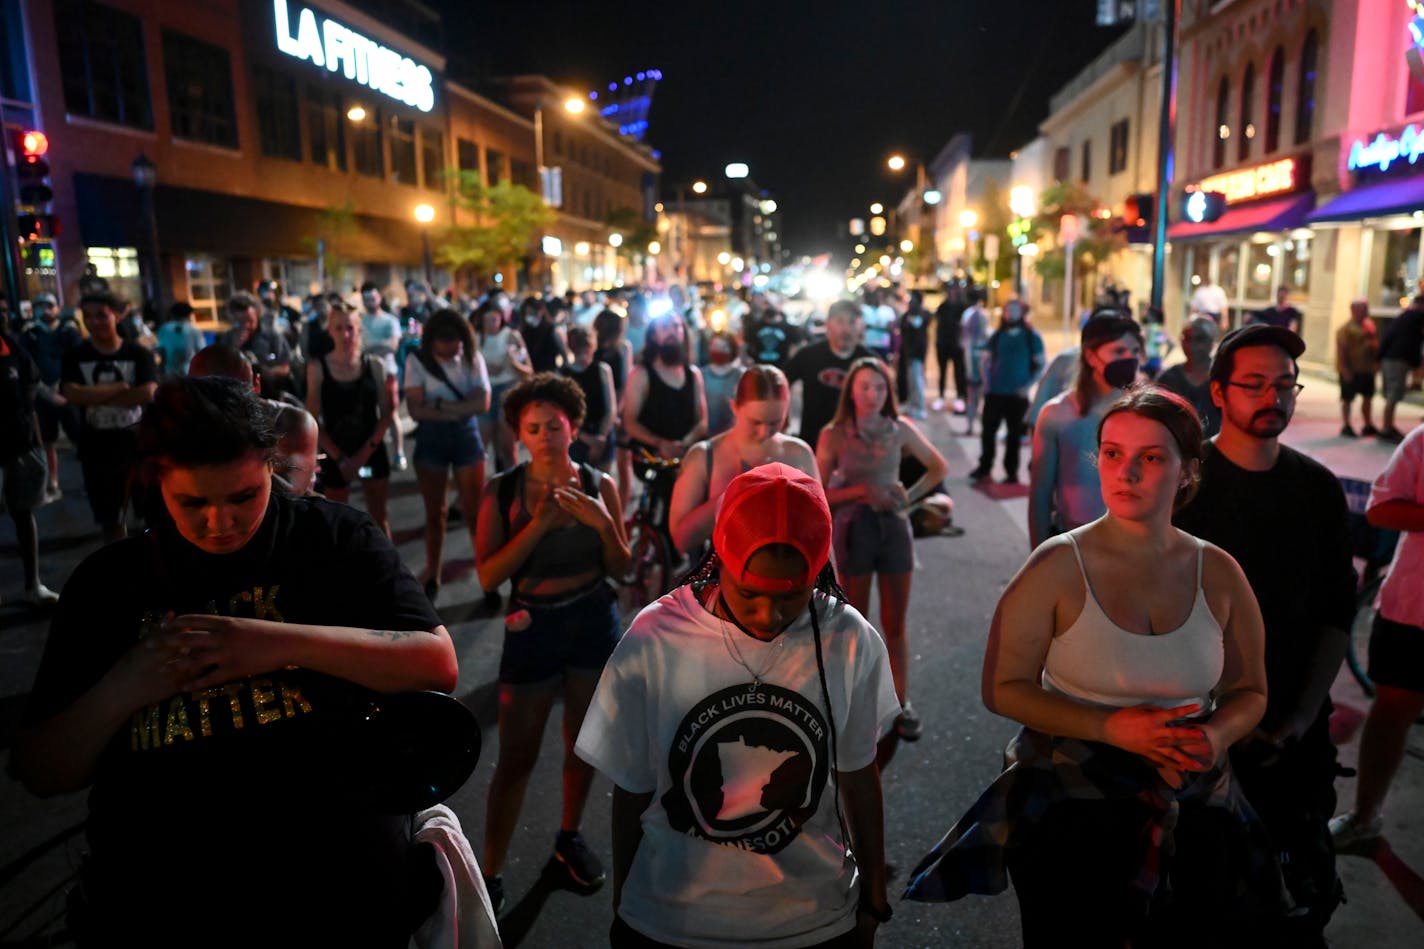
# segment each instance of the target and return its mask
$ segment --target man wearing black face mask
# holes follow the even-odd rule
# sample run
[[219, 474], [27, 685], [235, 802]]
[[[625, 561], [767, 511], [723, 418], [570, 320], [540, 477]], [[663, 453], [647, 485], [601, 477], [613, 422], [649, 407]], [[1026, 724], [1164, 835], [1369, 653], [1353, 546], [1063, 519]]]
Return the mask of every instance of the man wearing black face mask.
[[1278, 442], [1294, 413], [1298, 389], [1296, 360], [1306, 348], [1299, 336], [1285, 328], [1254, 323], [1223, 336], [1211, 365], [1210, 395], [1223, 414], [1220, 433], [1207, 445], [1198, 494], [1173, 519], [1179, 528], [1219, 546], [1239, 562], [1261, 607], [1264, 624], [1268, 706], [1255, 732], [1231, 748], [1231, 770], [1277, 846], [1285, 882], [1300, 912], [1280, 919], [1277, 931], [1261, 934], [1261, 944], [1294, 947], [1324, 947], [1322, 932], [1341, 896], [1328, 822], [1335, 809], [1336, 750], [1329, 736], [1330, 687], [1339, 669], [1353, 618], [1355, 585], [1346, 501], [1338, 480], [1326, 467]]
[[1036, 547], [1053, 534], [1087, 524], [1105, 513], [1095, 461], [1097, 427], [1103, 411], [1121, 389], [1131, 385], [1137, 378], [1143, 346], [1142, 330], [1135, 321], [1115, 310], [1105, 308], [1094, 313], [1082, 327], [1077, 385], [1046, 403], [1035, 425], [1030, 473], [1029, 524], [1031, 544]]
[[623, 425], [630, 439], [661, 458], [681, 458], [690, 446], [704, 437], [707, 429], [707, 410], [701, 374], [696, 367], [687, 365], [685, 327], [677, 316], [663, 316], [650, 323], [642, 364], [634, 368], [627, 382], [623, 415]]

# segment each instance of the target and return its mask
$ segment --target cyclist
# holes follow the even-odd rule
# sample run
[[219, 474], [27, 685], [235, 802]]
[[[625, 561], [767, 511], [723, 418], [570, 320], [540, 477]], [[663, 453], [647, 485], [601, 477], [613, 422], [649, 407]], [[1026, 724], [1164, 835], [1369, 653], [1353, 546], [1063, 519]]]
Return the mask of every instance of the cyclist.
[[670, 534], [677, 549], [692, 556], [710, 538], [719, 501], [733, 479], [749, 469], [772, 462], [782, 462], [819, 479], [814, 453], [802, 439], [780, 434], [789, 413], [790, 393], [786, 376], [774, 366], [757, 364], [743, 372], [730, 403], [734, 422], [730, 430], [694, 445], [687, 455], [674, 489], [669, 517]]
[[[687, 364], [686, 334], [682, 321], [674, 315], [665, 315], [650, 322], [642, 362], [632, 370], [627, 382], [623, 410], [623, 425], [634, 453], [635, 469], [641, 478], [647, 471], [647, 466], [638, 464], [638, 449], [658, 458], [681, 459], [690, 447], [704, 437], [707, 427], [707, 410], [701, 374], [697, 368]], [[672, 492], [672, 479], [656, 476], [651, 483], [654, 499], [662, 502], [660, 520], [665, 519]]]
[[495, 590], [508, 579], [513, 585], [500, 665], [499, 753], [487, 803], [484, 852], [481, 863], [496, 913], [503, 902], [503, 881], [499, 873], [516, 826], [530, 774], [538, 760], [547, 717], [560, 692], [563, 698], [565, 747], [561, 828], [554, 853], [575, 885], [591, 889], [604, 879], [602, 866], [577, 833], [593, 776], [593, 768], [574, 756], [572, 748], [604, 664], [616, 644], [622, 627], [609, 577], [625, 575], [630, 563], [617, 492], [610, 478], [588, 466], [574, 463], [568, 454], [585, 410], [583, 393], [572, 379], [545, 373], [518, 384], [505, 395], [503, 412], [532, 459], [495, 477], [485, 487], [477, 529], [477, 568], [483, 589]]

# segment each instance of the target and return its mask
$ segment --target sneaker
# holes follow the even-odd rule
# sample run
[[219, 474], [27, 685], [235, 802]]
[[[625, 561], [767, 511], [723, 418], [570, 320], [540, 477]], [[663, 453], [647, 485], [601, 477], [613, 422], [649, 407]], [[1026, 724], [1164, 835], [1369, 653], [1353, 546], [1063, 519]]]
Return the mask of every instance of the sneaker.
[[42, 607], [55, 605], [60, 600], [60, 595], [40, 583], [34, 589], [26, 590], [23, 599], [32, 605]]
[[1361, 430], [1361, 435], [1368, 437], [1378, 436], [1379, 430], [1371, 424], [1365, 424]]
[[50, 504], [62, 499], [63, 493], [59, 486], [47, 486], [44, 492], [41, 502], [41, 506]]
[[907, 742], [915, 742], [921, 738], [923, 730], [922, 723], [910, 704], [907, 700], [902, 707], [902, 711], [895, 721], [895, 733], [903, 740]]
[[1001, 484], [1008, 485], [1018, 485], [1021, 483], [1018, 474], [1008, 474], [1002, 479]]
[[1391, 427], [1379, 431], [1376, 436], [1378, 440], [1393, 443], [1397, 443], [1402, 442], [1405, 436], [1397, 428]]
[[1354, 438], [1358, 437], [1357, 432], [1348, 424], [1341, 426], [1340, 435], [1347, 438]]
[[945, 402], [943, 398], [938, 398], [933, 401], [931, 405], [932, 410], [936, 412], [940, 412], [944, 410], [945, 406]]
[[394, 460], [394, 467], [400, 471], [404, 471], [408, 469], [408, 460], [403, 453], [396, 453]]
[[605, 876], [601, 863], [587, 846], [580, 833], [576, 831], [561, 831], [556, 838], [555, 848], [555, 857], [563, 866], [574, 883], [585, 888], [597, 887], [604, 882]]
[[969, 473], [968, 478], [971, 482], [976, 482], [986, 480], [990, 477], [991, 471], [985, 468], [979, 467]]
[[501, 873], [493, 876], [484, 876], [484, 883], [490, 899], [494, 914], [497, 918], [504, 908], [505, 902], [504, 881]]
[[1371, 846], [1380, 838], [1382, 827], [1382, 819], [1378, 817], [1366, 824], [1357, 823], [1354, 812], [1348, 812], [1332, 818], [1329, 822], [1329, 828], [1336, 853], [1343, 853]]

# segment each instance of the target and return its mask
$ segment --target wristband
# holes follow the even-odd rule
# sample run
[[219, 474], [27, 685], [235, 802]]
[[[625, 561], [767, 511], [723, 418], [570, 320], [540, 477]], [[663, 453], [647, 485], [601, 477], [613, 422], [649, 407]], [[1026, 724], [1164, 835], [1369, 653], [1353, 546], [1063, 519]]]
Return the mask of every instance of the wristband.
[[883, 924], [890, 922], [894, 914], [893, 908], [887, 903], [884, 908], [876, 908], [868, 898], [862, 897], [859, 903], [859, 910], [868, 915], [878, 923]]

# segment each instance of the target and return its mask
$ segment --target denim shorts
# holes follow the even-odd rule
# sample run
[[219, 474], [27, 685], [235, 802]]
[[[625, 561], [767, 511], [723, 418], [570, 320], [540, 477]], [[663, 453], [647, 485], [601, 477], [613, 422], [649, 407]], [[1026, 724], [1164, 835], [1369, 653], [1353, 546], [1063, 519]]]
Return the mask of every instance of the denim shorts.
[[500, 682], [506, 684], [533, 684], [556, 677], [566, 672], [580, 672], [597, 677], [621, 636], [621, 621], [613, 585], [600, 579], [588, 592], [572, 594], [572, 599], [557, 596], [546, 598], [514, 594], [507, 615], [499, 673]]
[[496, 426], [503, 420], [503, 401], [505, 395], [519, 380], [501, 383], [496, 383], [491, 386], [489, 409], [479, 417], [484, 421], [492, 426]]
[[469, 422], [455, 421], [423, 421], [419, 423], [415, 435], [414, 464], [418, 467], [444, 470], [452, 466], [457, 469], [468, 467], [484, 460], [485, 453], [476, 422], [472, 418]]
[[873, 573], [888, 574], [910, 573], [914, 567], [913, 536], [909, 519], [893, 512], [878, 512], [863, 503], [837, 510], [833, 523], [833, 542], [836, 571], [839, 577], [868, 575]]

